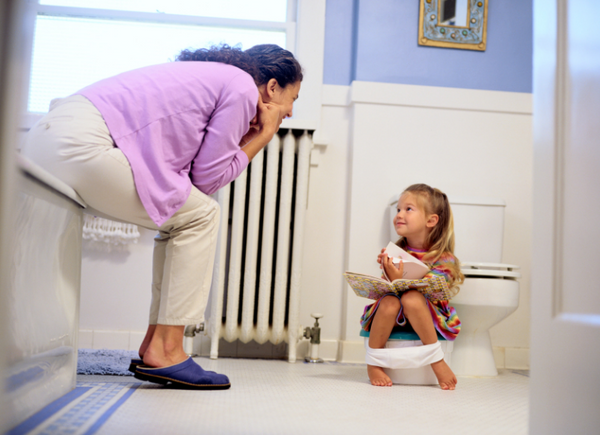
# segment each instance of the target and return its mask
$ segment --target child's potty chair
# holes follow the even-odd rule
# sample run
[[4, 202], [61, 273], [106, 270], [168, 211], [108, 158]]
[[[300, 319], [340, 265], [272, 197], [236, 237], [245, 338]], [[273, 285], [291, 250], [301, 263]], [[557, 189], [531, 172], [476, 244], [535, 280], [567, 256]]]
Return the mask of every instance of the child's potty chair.
[[435, 345], [424, 346], [415, 332], [393, 331], [384, 349], [368, 349], [369, 333], [361, 329], [360, 335], [364, 338], [367, 351], [366, 363], [382, 367], [394, 384], [437, 385], [438, 381], [430, 365], [433, 362], [439, 361], [443, 357], [447, 364], [451, 366], [451, 357], [454, 344], [438, 334], [439, 346]]

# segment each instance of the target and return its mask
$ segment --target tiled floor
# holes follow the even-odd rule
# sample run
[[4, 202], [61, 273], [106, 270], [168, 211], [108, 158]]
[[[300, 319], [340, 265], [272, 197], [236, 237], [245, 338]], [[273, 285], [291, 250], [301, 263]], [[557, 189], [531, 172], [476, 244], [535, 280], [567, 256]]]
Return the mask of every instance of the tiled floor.
[[[228, 374], [232, 383], [231, 389], [223, 391], [180, 391], [148, 383], [141, 383], [131, 377], [78, 376], [79, 397], [37, 426], [18, 433], [111, 435], [132, 434], [156, 435], [165, 434], [262, 434], [355, 434], [378, 433], [427, 434], [451, 433], [470, 434], [527, 434], [529, 373], [521, 371], [503, 370], [497, 378], [460, 378], [456, 391], [444, 391], [434, 386], [394, 386], [390, 388], [371, 387], [366, 378], [366, 366], [334, 363], [314, 364], [300, 363], [292, 364], [277, 360], [219, 359], [196, 358], [204, 368]], [[87, 400], [87, 411], [80, 400]]]

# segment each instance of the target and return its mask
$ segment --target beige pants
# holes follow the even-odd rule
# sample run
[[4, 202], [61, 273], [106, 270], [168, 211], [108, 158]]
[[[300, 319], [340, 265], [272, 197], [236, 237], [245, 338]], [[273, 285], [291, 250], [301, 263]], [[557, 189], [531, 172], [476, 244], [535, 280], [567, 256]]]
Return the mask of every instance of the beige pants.
[[115, 146], [102, 116], [91, 102], [82, 96], [74, 96], [53, 101], [49, 112], [31, 129], [22, 148], [24, 155], [73, 188], [89, 206], [86, 213], [135, 224], [158, 231], [155, 241], [153, 263], [152, 298], [149, 320], [150, 324], [178, 325], [189, 325], [203, 322], [211, 283], [219, 220], [219, 206], [215, 200], [193, 187], [189, 197], [179, 211], [160, 227], [151, 220], [138, 197], [130, 165], [121, 150]]

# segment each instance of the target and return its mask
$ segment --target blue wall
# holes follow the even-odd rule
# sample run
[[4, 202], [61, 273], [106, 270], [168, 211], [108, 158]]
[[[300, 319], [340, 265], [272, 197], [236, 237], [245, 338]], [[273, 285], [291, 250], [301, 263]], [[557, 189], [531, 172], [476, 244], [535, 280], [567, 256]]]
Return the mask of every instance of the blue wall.
[[324, 84], [348, 85], [354, 80], [406, 84], [532, 93], [532, 0], [489, 0], [488, 11], [487, 47], [485, 52], [421, 46], [417, 44], [419, 13], [419, 0], [327, 0], [325, 40]]

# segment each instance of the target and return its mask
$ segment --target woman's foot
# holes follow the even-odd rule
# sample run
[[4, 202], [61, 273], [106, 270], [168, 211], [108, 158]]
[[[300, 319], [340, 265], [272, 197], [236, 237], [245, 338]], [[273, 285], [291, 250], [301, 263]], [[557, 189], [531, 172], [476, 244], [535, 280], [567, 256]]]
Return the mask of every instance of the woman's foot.
[[437, 378], [438, 382], [440, 386], [443, 390], [454, 390], [458, 381], [456, 377], [444, 359], [441, 359], [440, 361], [430, 364]]
[[143, 361], [145, 366], [158, 368], [161, 367], [168, 367], [173, 365], [178, 364], [188, 359], [189, 357], [186, 353], [182, 351], [174, 350], [168, 353], [159, 351], [155, 352], [151, 347], [148, 348], [143, 357]]
[[367, 365], [368, 375], [372, 385], [377, 386], [392, 386], [392, 382], [391, 380], [384, 371], [382, 367]]
[[183, 348], [183, 342], [184, 326], [178, 325], [160, 325], [151, 325], [139, 353], [143, 360], [145, 366], [150, 367], [159, 368], [168, 367], [182, 362], [189, 358]]
[[146, 333], [142, 343], [138, 351], [138, 354], [141, 360], [143, 360], [145, 352], [146, 352], [152, 340], [154, 333], [156, 329], [156, 325], [149, 325]]

